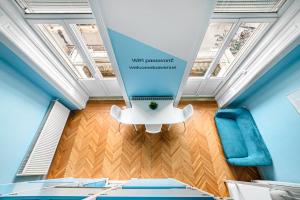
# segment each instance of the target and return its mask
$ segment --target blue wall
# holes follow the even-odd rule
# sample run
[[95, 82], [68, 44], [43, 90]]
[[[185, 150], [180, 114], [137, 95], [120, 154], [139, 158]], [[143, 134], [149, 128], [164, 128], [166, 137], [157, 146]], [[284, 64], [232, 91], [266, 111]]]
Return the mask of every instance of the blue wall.
[[274, 180], [281, 181], [300, 182], [300, 154], [300, 116], [287, 99], [287, 95], [300, 88], [300, 46], [298, 46], [279, 62], [266, 74], [261, 78], [245, 92], [233, 102], [232, 106], [245, 106], [249, 109], [253, 116], [264, 140], [271, 154], [274, 164], [270, 167], [260, 167], [259, 169], [264, 178]]
[[0, 92], [1, 96], [0, 101], [0, 165], [0, 183], [4, 183], [13, 182], [17, 170], [38, 129], [50, 103], [52, 97], [26, 78], [8, 64], [0, 60]]
[[[126, 90], [128, 97], [137, 96], [176, 96], [184, 73], [187, 62], [186, 61], [155, 48], [144, 43], [112, 30], [108, 29], [109, 34], [112, 44], [118, 65]], [[154, 61], [161, 61], [159, 62], [152, 62]]]
[[39, 127], [48, 108], [51, 100], [59, 98], [64, 104], [70, 108], [76, 108], [68, 100], [46, 81], [42, 78], [7, 47], [0, 42], [0, 183], [10, 182], [14, 181], [15, 175], [20, 164]]

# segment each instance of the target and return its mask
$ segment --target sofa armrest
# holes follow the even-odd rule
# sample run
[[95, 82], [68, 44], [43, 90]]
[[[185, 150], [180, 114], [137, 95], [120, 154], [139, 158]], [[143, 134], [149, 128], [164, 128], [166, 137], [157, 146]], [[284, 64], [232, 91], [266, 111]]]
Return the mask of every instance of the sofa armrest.
[[243, 108], [239, 108], [241, 109], [221, 109], [216, 112], [215, 117], [218, 118], [226, 118], [235, 119], [243, 112]]
[[272, 159], [269, 157], [262, 155], [252, 155], [247, 157], [241, 158], [230, 158], [226, 160], [232, 165], [237, 166], [268, 166], [272, 165]]

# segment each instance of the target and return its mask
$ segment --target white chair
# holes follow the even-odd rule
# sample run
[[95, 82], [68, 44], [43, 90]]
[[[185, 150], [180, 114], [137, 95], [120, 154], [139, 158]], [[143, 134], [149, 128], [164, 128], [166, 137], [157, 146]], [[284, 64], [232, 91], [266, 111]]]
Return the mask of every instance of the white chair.
[[146, 132], [148, 133], [155, 134], [161, 132], [162, 124], [145, 124]]
[[[182, 121], [184, 124], [184, 129], [186, 129], [186, 127], [185, 123], [193, 114], [193, 106], [190, 104], [186, 106], [182, 109], [176, 108], [177, 109], [181, 111], [182, 112], [177, 112], [181, 114], [182, 114]], [[168, 128], [168, 132], [171, 128], [172, 124], [169, 124]]]
[[119, 125], [119, 133], [120, 131], [120, 126], [121, 124], [120, 119], [122, 111], [120, 107], [115, 105], [114, 105], [111, 107], [110, 114], [114, 119], [118, 121]]
[[190, 104], [186, 106], [182, 109], [184, 121], [183, 120], [184, 126], [185, 130], [186, 128], [185, 122], [193, 115], [193, 106]]

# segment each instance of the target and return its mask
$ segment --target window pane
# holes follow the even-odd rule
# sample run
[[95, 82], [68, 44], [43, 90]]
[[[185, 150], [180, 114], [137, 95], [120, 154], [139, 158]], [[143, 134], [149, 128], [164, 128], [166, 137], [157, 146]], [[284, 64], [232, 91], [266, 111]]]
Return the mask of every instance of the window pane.
[[115, 75], [114, 71], [113, 71], [110, 63], [100, 63], [96, 62], [96, 65], [99, 71], [103, 76], [104, 77], [115, 77]]
[[95, 24], [78, 24], [77, 26], [86, 45], [92, 58], [93, 58], [95, 62], [97, 67], [101, 73], [103, 77], [114, 77], [115, 75], [112, 68], [107, 52], [105, 49], [104, 45], [97, 27]]
[[88, 67], [86, 66], [88, 65], [77, 65], [76, 68], [76, 72], [75, 72], [77, 76], [83, 78], [81, 79], [93, 78], [93, 77]]
[[249, 1], [241, 0], [218, 0], [215, 7], [214, 12], [228, 13], [229, 12], [240, 12], [247, 13], [251, 12], [255, 13], [260, 12], [269, 12], [273, 13], [274, 12], [276, 13], [282, 6], [286, 1], [287, 0], [247, 0]]
[[210, 23], [201, 46], [194, 64], [191, 71], [190, 76], [204, 76], [207, 70], [214, 59], [215, 58], [225, 39], [232, 26], [232, 23]]
[[227, 47], [216, 68], [212, 75], [213, 76], [222, 77], [226, 76], [226, 75], [231, 67], [232, 63], [242, 55], [243, 51], [256, 37], [254, 37], [259, 35], [255, 34], [262, 30], [265, 24], [261, 23], [242, 23], [238, 29], [235, 35], [231, 41], [228, 47]]
[[45, 35], [56, 49], [57, 49], [58, 53], [63, 54], [62, 57], [69, 60], [73, 66], [73, 70], [79, 79], [80, 78], [92, 78], [92, 75], [88, 68], [86, 64], [83, 60], [82, 57], [75, 46], [72, 42], [62, 26], [58, 24], [45, 24], [41, 25], [38, 25], [45, 34]]

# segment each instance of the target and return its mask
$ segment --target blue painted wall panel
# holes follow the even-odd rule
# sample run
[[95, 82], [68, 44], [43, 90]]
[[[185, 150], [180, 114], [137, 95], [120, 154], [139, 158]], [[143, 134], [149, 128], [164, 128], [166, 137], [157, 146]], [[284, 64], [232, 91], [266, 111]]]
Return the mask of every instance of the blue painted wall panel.
[[249, 109], [253, 116], [264, 140], [271, 154], [274, 164], [272, 167], [260, 167], [259, 169], [264, 178], [274, 180], [281, 181], [300, 182], [300, 175], [299, 171], [300, 167], [300, 155], [299, 157], [300, 147], [299, 143], [300, 139], [300, 116], [287, 99], [287, 95], [300, 88], [300, 46], [298, 46], [284, 58], [279, 62], [266, 74], [261, 78], [244, 93], [233, 102], [231, 107], [240, 106], [245, 106]]
[[[2, 43], [0, 41], [0, 183], [5, 183], [14, 181], [17, 170], [39, 127], [48, 108], [52, 99], [60, 99], [60, 101], [71, 109], [75, 109], [75, 106], [70, 102], [52, 86], [14, 53]], [[22, 177], [15, 180], [18, 181], [35, 180], [40, 177]]]
[[[129, 97], [136, 96], [171, 96], [175, 97], [178, 91], [187, 62], [186, 61], [164, 52], [160, 50], [110, 29], [108, 29], [109, 34], [122, 78], [128, 95]], [[165, 61], [163, 62], [155, 62], [157, 61]]]
[[8, 183], [13, 181], [18, 168], [37, 131], [50, 103], [52, 96], [45, 92], [34, 84], [8, 64], [0, 59], [0, 139], [0, 183]]

